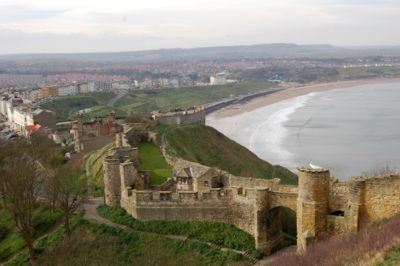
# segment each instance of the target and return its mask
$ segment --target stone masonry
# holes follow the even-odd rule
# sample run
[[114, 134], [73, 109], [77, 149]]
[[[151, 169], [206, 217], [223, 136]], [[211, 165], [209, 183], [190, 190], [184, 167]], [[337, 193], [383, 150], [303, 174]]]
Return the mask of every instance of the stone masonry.
[[116, 138], [117, 147], [111, 150], [109, 155], [104, 161], [104, 176], [106, 204], [113, 206], [119, 205], [135, 218], [144, 221], [155, 220], [214, 221], [232, 224], [254, 236], [257, 248], [268, 255], [278, 248], [283, 240], [281, 214], [282, 209], [289, 209], [296, 213], [297, 225], [297, 246], [299, 251], [305, 250], [307, 244], [340, 233], [358, 231], [379, 220], [392, 217], [400, 211], [400, 174], [396, 174], [369, 178], [363, 177], [353, 177], [347, 182], [339, 182], [331, 176], [327, 169], [311, 169], [303, 167], [298, 167], [299, 175], [298, 186], [282, 185], [278, 178], [269, 180], [235, 176], [216, 168], [206, 166], [176, 158], [167, 160], [173, 162], [174, 173], [179, 173], [167, 181], [169, 190], [165, 191], [149, 188], [145, 175], [141, 175], [135, 168], [140, 156], [136, 148], [128, 147], [123, 135]]

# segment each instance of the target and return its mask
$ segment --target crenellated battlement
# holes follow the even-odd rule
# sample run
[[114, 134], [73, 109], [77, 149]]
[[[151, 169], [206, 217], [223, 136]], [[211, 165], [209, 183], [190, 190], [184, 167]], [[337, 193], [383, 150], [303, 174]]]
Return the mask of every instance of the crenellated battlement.
[[137, 205], [156, 203], [156, 204], [165, 202], [178, 203], [186, 203], [190, 204], [199, 203], [203, 203], [207, 202], [212, 203], [225, 202], [228, 200], [232, 199], [232, 189], [211, 189], [210, 192], [181, 191], [177, 192], [167, 191], [144, 191], [128, 189], [128, 194]]

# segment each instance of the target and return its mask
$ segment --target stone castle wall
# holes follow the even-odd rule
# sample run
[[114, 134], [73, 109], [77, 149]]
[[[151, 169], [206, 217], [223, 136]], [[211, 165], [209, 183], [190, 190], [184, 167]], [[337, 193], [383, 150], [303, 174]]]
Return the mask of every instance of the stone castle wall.
[[258, 188], [256, 187], [265, 188], [270, 188], [275, 190], [279, 185], [280, 181], [279, 179], [265, 179], [246, 177], [240, 177], [232, 175], [228, 173], [226, 174], [229, 175], [229, 185], [232, 186], [248, 188]]
[[[299, 181], [298, 186], [280, 184], [280, 179], [260, 179], [235, 176], [221, 170], [176, 158], [167, 158], [176, 170], [189, 168], [196, 174], [193, 178], [194, 191], [155, 191], [145, 190], [147, 186], [136, 170], [135, 163], [138, 159], [137, 149], [122, 146], [112, 150], [104, 162], [106, 203], [113, 206], [120, 205], [137, 219], [145, 221], [153, 220], [214, 221], [232, 224], [254, 236], [257, 248], [267, 253], [274, 251], [283, 242], [282, 225], [281, 221], [283, 208], [288, 208], [296, 212], [297, 228], [297, 247], [303, 251], [308, 243], [333, 235], [348, 232], [355, 232], [379, 220], [392, 217], [400, 212], [400, 174], [368, 178], [353, 178], [348, 182], [340, 182], [331, 178], [328, 169], [319, 169], [299, 168]], [[214, 183], [222, 184], [224, 188], [214, 188]], [[167, 187], [174, 187], [171, 178]], [[116, 142], [121, 142], [122, 138], [117, 138]]]
[[348, 183], [344, 182], [335, 182], [333, 183], [332, 183], [330, 188], [329, 203], [329, 213], [332, 213], [336, 211], [343, 211], [347, 208], [349, 196], [349, 187]]
[[168, 116], [161, 116], [157, 118], [158, 121], [163, 124], [187, 125], [196, 124], [205, 125], [205, 112], [206, 111], [202, 110], [196, 112], [183, 114], [185, 113], [178, 113], [174, 115]]
[[129, 189], [122, 195], [128, 195], [122, 197], [121, 204], [132, 216], [139, 220], [145, 221], [156, 220], [168, 220], [172, 221], [176, 220], [185, 221], [191, 220], [208, 221], [214, 221], [232, 224], [253, 235], [258, 233], [256, 218], [258, 208], [262, 208], [262, 204], [257, 205], [260, 197], [265, 198], [266, 190], [261, 190], [261, 197], [258, 189], [251, 189], [241, 190], [238, 188], [230, 189], [212, 189], [208, 192], [195, 192], [191, 191], [187, 192], [155, 191], [141, 191]]
[[372, 223], [383, 219], [390, 218], [400, 212], [400, 174], [396, 175], [390, 175], [379, 177], [368, 178], [362, 181], [362, 188], [360, 200], [359, 223], [360, 229]]

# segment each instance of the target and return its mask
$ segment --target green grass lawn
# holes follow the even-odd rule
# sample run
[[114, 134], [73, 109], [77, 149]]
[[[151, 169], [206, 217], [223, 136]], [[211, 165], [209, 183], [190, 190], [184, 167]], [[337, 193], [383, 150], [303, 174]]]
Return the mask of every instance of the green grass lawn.
[[[10, 213], [3, 209], [0, 209], [0, 215], [1, 219], [0, 221], [1, 227], [6, 228], [5, 233], [0, 239], [0, 263], [13, 254], [25, 246], [25, 242], [24, 241], [19, 234], [14, 224], [13, 218]], [[34, 221], [34, 227], [36, 231], [35, 238], [40, 236], [47, 230], [57, 221], [62, 217], [61, 211], [57, 210], [51, 210], [47, 208], [42, 207], [38, 207], [35, 211], [34, 216], [33, 223]]]
[[278, 165], [272, 165], [256, 156], [256, 155], [244, 147], [228, 138], [211, 127], [197, 125], [189, 126], [173, 126], [161, 125], [157, 128], [160, 135], [165, 134], [167, 142], [167, 151], [171, 154], [187, 160], [200, 163], [209, 166], [216, 167], [238, 176], [242, 176], [260, 178], [280, 178], [282, 183], [291, 184], [297, 184], [297, 176], [285, 168]]
[[168, 177], [171, 177], [172, 171], [172, 167], [166, 162], [164, 157], [161, 152], [160, 148], [152, 143], [147, 142], [143, 142], [138, 145], [139, 153], [139, 163], [138, 170], [144, 171], [148, 171], [150, 178], [150, 185], [159, 185], [166, 181]]

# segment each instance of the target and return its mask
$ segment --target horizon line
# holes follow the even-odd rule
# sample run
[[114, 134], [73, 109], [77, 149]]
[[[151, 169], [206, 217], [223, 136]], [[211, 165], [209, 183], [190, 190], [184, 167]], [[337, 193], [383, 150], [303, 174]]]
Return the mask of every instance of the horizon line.
[[301, 43], [279, 42], [274, 42], [270, 43], [262, 43], [248, 44], [218, 45], [202, 46], [186, 47], [188, 48], [180, 47], [169, 48], [147, 49], [130, 50], [112, 51], [104, 51], [92, 52], [88, 51], [76, 52], [43, 52], [9, 53], [0, 53], [0, 57], [7, 56], [39, 55], [68, 55], [91, 54], [124, 53], [147, 52], [153, 52], [169, 50], [187, 50], [204, 49], [213, 48], [236, 47], [247, 47], [273, 45], [283, 45], [306, 46], [329, 46], [334, 48], [351, 49], [381, 49], [396, 48], [400, 48], [400, 44], [392, 45], [337, 45], [326, 43]]

